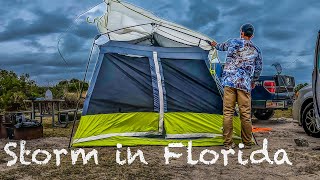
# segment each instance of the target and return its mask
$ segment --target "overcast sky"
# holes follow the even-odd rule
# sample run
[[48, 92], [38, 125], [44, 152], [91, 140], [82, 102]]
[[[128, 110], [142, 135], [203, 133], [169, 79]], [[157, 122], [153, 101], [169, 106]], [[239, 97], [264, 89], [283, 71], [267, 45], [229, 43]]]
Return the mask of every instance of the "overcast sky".
[[[281, 62], [285, 74], [294, 75], [298, 83], [311, 82], [311, 75], [313, 67], [314, 50], [317, 32], [320, 28], [320, 0], [314, 0], [237, 0], [129, 0], [129, 2], [149, 10], [159, 16], [201, 32], [220, 42], [239, 36], [239, 28], [243, 23], [250, 22], [256, 27], [256, 33], [253, 42], [259, 46], [263, 53], [264, 63], [263, 75], [273, 75], [276, 71], [270, 66], [275, 62]], [[92, 38], [98, 33], [95, 26], [84, 22], [87, 17], [93, 17], [101, 15], [99, 10], [103, 9], [103, 5], [82, 16], [76, 26], [72, 28], [71, 33], [63, 36], [61, 45], [62, 53], [68, 61], [69, 68], [57, 53], [57, 42], [60, 34], [65, 31], [77, 16], [91, 7], [103, 1], [100, 0], [0, 0], [0, 69], [14, 70], [19, 73], [29, 73], [37, 83], [45, 85], [74, 77], [81, 78], [84, 72]]]

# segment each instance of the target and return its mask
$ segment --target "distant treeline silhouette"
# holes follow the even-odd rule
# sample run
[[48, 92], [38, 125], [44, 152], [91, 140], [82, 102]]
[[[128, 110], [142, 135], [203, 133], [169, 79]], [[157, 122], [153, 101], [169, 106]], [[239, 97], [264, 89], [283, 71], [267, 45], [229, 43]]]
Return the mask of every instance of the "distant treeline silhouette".
[[[50, 87], [41, 86], [37, 85], [35, 81], [31, 79], [29, 74], [17, 75], [14, 71], [0, 70], [0, 111], [13, 111], [26, 110], [29, 108], [28, 105], [23, 102], [23, 100], [35, 98], [39, 98], [44, 97], [46, 89], [50, 89], [51, 90], [55, 99], [64, 99], [65, 103], [62, 104], [63, 108], [74, 108], [79, 97], [79, 92], [81, 81], [77, 79], [65, 80], [61, 81], [54, 86]], [[84, 83], [84, 88], [85, 92], [88, 88], [88, 83]]]

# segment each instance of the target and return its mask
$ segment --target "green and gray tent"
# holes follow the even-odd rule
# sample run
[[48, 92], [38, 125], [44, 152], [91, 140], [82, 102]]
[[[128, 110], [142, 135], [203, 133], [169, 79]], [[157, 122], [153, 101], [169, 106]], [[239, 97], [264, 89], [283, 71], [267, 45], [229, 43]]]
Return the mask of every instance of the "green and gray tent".
[[[108, 12], [96, 20], [100, 32], [109, 41], [99, 46], [100, 51], [99, 56], [86, 98], [80, 123], [72, 142], [73, 147], [94, 146], [115, 146], [119, 143], [125, 146], [150, 145], [164, 145], [175, 142], [187, 143], [192, 140], [194, 146], [223, 145], [222, 126], [223, 120], [221, 86], [218, 79], [220, 66], [212, 65], [216, 53], [206, 42], [210, 38], [187, 29], [179, 25], [160, 19], [148, 12], [124, 2], [113, 0], [106, 1]], [[234, 139], [239, 142], [241, 129], [239, 118], [234, 119]]]

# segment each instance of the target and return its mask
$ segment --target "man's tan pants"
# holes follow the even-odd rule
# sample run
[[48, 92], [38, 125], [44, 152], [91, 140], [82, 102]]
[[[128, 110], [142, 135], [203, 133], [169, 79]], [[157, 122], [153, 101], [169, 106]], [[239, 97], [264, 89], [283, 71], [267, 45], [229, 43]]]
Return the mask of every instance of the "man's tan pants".
[[233, 142], [233, 118], [235, 111], [235, 107], [237, 101], [239, 109], [240, 110], [241, 128], [241, 136], [243, 144], [247, 145], [251, 145], [252, 137], [252, 133], [251, 112], [251, 94], [247, 92], [233, 88], [227, 87], [224, 88], [224, 95], [223, 110], [224, 118], [223, 127], [224, 145], [226, 146], [230, 146]]

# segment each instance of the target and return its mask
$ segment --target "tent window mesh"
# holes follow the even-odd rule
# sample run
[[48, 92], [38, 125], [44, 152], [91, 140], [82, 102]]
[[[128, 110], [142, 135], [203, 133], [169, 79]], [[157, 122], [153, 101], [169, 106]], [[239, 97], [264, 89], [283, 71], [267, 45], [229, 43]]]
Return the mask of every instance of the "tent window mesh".
[[101, 65], [88, 108], [88, 114], [101, 114], [116, 113], [139, 112], [153, 112], [154, 108], [153, 97], [153, 91], [152, 84], [149, 61], [148, 57], [132, 57], [116, 54], [105, 54], [103, 61]]
[[221, 114], [222, 112], [222, 99], [219, 93], [215, 82], [211, 76], [206, 65], [204, 61], [200, 60], [187, 60], [165, 59], [161, 59], [164, 77], [166, 91], [167, 107], [168, 112], [187, 112]]

